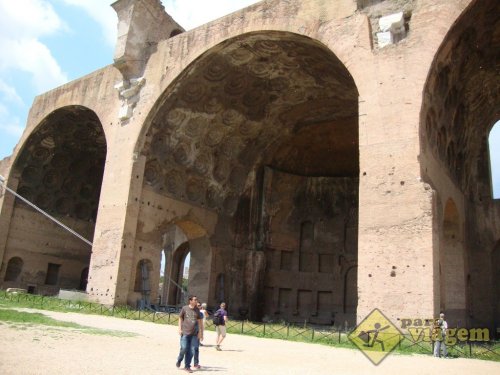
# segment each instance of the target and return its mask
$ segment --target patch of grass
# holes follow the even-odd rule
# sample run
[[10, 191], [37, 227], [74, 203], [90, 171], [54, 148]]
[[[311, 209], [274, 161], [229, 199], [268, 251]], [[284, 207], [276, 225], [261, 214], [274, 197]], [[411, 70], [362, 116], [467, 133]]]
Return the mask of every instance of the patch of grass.
[[76, 323], [61, 321], [51, 318], [40, 313], [31, 313], [10, 309], [0, 308], [0, 321], [8, 323], [15, 324], [17, 328], [24, 329], [28, 326], [36, 326], [40, 325], [54, 327], [67, 328], [77, 330], [84, 333], [102, 335], [106, 335], [122, 337], [132, 337], [137, 335], [129, 332], [119, 331], [98, 329], [91, 327], [81, 325]]
[[82, 328], [84, 327], [75, 323], [59, 321], [46, 316], [40, 313], [29, 313], [16, 310], [8, 309], [0, 309], [0, 321], [3, 321], [15, 323], [22, 323], [36, 325], [42, 325], [63, 327], [70, 328]]

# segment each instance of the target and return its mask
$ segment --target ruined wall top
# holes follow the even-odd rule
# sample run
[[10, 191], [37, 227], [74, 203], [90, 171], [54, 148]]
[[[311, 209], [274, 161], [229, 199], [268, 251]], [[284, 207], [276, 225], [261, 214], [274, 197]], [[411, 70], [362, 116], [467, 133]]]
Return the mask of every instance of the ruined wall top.
[[116, 12], [118, 17], [118, 33], [114, 56], [114, 64], [120, 71], [123, 75], [124, 79], [128, 79], [141, 76], [147, 61], [149, 57], [156, 49], [157, 44], [161, 41], [181, 33], [185, 31], [171, 16], [167, 14], [160, 0], [119, 0], [112, 4], [112, 6]]

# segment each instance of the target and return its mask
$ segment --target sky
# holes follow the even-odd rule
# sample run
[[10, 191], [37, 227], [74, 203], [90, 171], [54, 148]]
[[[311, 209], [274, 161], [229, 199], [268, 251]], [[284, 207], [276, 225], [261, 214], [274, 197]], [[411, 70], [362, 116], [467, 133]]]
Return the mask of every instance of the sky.
[[[112, 63], [116, 35], [117, 17], [108, 0], [0, 0], [0, 80], [0, 159], [10, 155], [24, 129], [29, 110], [35, 96], [108, 65]], [[181, 26], [188, 30], [257, 2], [256, 0], [161, 0], [166, 10]], [[494, 187], [494, 196], [500, 199], [500, 123], [491, 131], [490, 142]]]

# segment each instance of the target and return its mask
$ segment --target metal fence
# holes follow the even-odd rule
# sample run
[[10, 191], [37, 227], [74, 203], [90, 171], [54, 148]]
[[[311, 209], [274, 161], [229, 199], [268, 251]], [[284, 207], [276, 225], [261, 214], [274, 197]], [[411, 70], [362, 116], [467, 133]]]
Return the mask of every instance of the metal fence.
[[[179, 316], [177, 312], [161, 312], [149, 310], [137, 310], [127, 306], [109, 306], [83, 301], [64, 300], [53, 297], [19, 293], [17, 294], [0, 291], [0, 302], [12, 302], [18, 305], [39, 309], [72, 311], [81, 313], [102, 315], [128, 319], [145, 321], [160, 324], [178, 325]], [[348, 338], [349, 332], [331, 328], [321, 328], [304, 325], [298, 326], [285, 323], [263, 323], [246, 321], [230, 320], [226, 324], [226, 329], [228, 333], [242, 334], [269, 338], [325, 344], [335, 346], [354, 347]], [[484, 342], [474, 342], [470, 341], [460, 342], [452, 346], [448, 346], [448, 354], [452, 357], [474, 358], [500, 361], [500, 341], [491, 340]], [[433, 342], [425, 341], [414, 341], [410, 336], [402, 335], [396, 350], [400, 352], [429, 354], [433, 354]], [[215, 331], [215, 327], [210, 319], [207, 319], [206, 329]]]

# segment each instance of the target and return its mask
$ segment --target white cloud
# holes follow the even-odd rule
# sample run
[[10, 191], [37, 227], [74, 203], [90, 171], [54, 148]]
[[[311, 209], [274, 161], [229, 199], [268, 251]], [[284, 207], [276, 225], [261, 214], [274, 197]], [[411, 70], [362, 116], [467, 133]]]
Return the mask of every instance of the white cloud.
[[21, 71], [31, 74], [32, 82], [37, 94], [53, 88], [63, 83], [67, 82], [68, 78], [52, 55], [48, 48], [39, 41], [40, 37], [54, 33], [64, 28], [63, 24], [48, 1], [42, 0], [0, 0], [0, 51], [0, 74], [5, 75]]
[[[182, 26], [188, 30], [223, 16], [239, 9], [243, 8], [261, 0], [214, 0], [210, 1], [204, 0], [161, 0], [167, 12]], [[96, 0], [62, 0], [65, 4], [78, 7], [82, 9], [101, 26], [104, 35], [107, 41], [110, 45], [114, 46], [116, 42], [117, 30], [117, 17], [115, 12], [111, 6], [112, 1]]]
[[167, 12], [182, 26], [186, 29], [189, 30], [218, 18], [255, 3], [259, 2], [261, 0], [214, 0], [210, 1], [202, 0], [161, 0]]
[[48, 36], [66, 29], [63, 22], [56, 13], [48, 0], [0, 0], [0, 64], [0, 128], [1, 140], [0, 144], [2, 156], [8, 154], [24, 131], [24, 120], [20, 121], [21, 113], [27, 113], [26, 105], [22, 98], [25, 97], [21, 91], [21, 87], [27, 83], [31, 88], [24, 87], [25, 93], [31, 99], [33, 95], [46, 91], [68, 81], [68, 79], [49, 50], [40, 40], [43, 36]]
[[22, 134], [24, 130], [24, 126], [21, 125], [19, 118], [11, 113], [11, 110], [19, 107], [23, 108], [24, 104], [22, 99], [17, 92], [16, 89], [0, 79], [0, 131], [4, 142], [9, 139], [14, 143]]
[[117, 30], [117, 17], [115, 12], [111, 6], [111, 2], [102, 0], [63, 0], [64, 3], [70, 5], [82, 8], [87, 14], [99, 24], [103, 31], [104, 36], [106, 40], [110, 45], [114, 46], [116, 42]]
[[0, 0], [0, 35], [5, 38], [10, 39], [19, 39], [37, 37], [50, 34], [62, 28], [63, 23], [54, 10], [49, 2], [45, 0]]
[[18, 118], [11, 115], [8, 110], [4, 105], [0, 104], [0, 131], [8, 136], [13, 136], [11, 137], [19, 138], [22, 134], [24, 130], [24, 126], [21, 125]]
[[32, 82], [37, 93], [41, 93], [58, 86], [68, 81], [67, 75], [63, 72], [47, 47], [36, 39], [30, 39], [6, 40], [0, 37], [0, 49], [10, 51], [6, 56], [0, 57], [0, 70], [14, 69], [30, 73], [32, 76]]
[[7, 102], [9, 102], [20, 106], [24, 105], [22, 98], [19, 96], [16, 89], [6, 83], [0, 78], [0, 98], [1, 98]]

